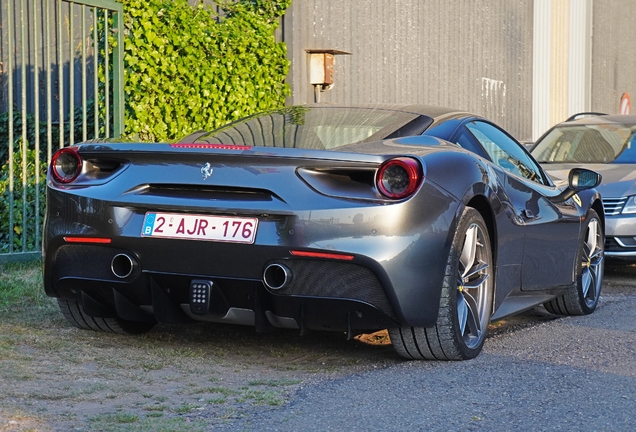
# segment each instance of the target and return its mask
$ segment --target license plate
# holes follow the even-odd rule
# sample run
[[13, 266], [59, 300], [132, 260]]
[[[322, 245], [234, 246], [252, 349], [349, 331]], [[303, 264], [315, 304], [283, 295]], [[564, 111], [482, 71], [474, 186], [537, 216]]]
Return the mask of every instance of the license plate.
[[144, 222], [141, 235], [145, 237], [158, 237], [239, 243], [253, 244], [255, 239], [258, 222], [257, 218], [240, 218], [185, 214], [155, 213], [150, 212], [145, 214]]

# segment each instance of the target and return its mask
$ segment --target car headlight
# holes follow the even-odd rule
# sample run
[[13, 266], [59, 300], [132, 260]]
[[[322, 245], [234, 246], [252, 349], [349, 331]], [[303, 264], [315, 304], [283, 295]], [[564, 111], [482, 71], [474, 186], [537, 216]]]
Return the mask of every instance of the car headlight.
[[627, 200], [621, 212], [623, 214], [632, 214], [636, 213], [636, 196], [630, 196]]

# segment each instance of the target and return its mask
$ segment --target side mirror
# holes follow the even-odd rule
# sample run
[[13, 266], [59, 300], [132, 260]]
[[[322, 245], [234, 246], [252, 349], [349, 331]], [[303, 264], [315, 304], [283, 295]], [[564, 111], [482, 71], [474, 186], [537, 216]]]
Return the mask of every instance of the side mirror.
[[568, 178], [568, 187], [555, 197], [550, 198], [551, 201], [555, 203], [560, 203], [566, 201], [580, 191], [591, 189], [597, 186], [601, 183], [602, 175], [594, 171], [582, 168], [575, 168], [570, 171]]
[[597, 186], [601, 183], [602, 177], [599, 173], [587, 169], [579, 168], [575, 168], [570, 171], [569, 176], [569, 188], [579, 191], [593, 188]]

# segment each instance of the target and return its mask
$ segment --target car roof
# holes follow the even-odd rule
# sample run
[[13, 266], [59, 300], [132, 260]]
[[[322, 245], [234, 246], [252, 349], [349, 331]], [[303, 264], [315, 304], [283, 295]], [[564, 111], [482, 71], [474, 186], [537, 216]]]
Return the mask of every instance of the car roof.
[[636, 115], [590, 115], [588, 116], [579, 118], [559, 123], [557, 126], [580, 125], [592, 125], [615, 124], [636, 124]]

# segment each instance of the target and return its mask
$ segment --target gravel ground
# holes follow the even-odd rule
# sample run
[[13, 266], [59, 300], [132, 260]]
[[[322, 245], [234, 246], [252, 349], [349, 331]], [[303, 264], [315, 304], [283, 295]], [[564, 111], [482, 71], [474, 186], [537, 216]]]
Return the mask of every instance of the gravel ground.
[[601, 305], [591, 316], [561, 318], [555, 319], [538, 309], [518, 318], [490, 336], [481, 355], [475, 360], [464, 362], [405, 362], [385, 368], [339, 378], [300, 389], [286, 406], [253, 415], [225, 425], [224, 430], [283, 431], [380, 430], [389, 431], [416, 430], [439, 431], [459, 430], [538, 431], [552, 430], [579, 431], [624, 431], [636, 429], [636, 293], [634, 268], [608, 267]]

